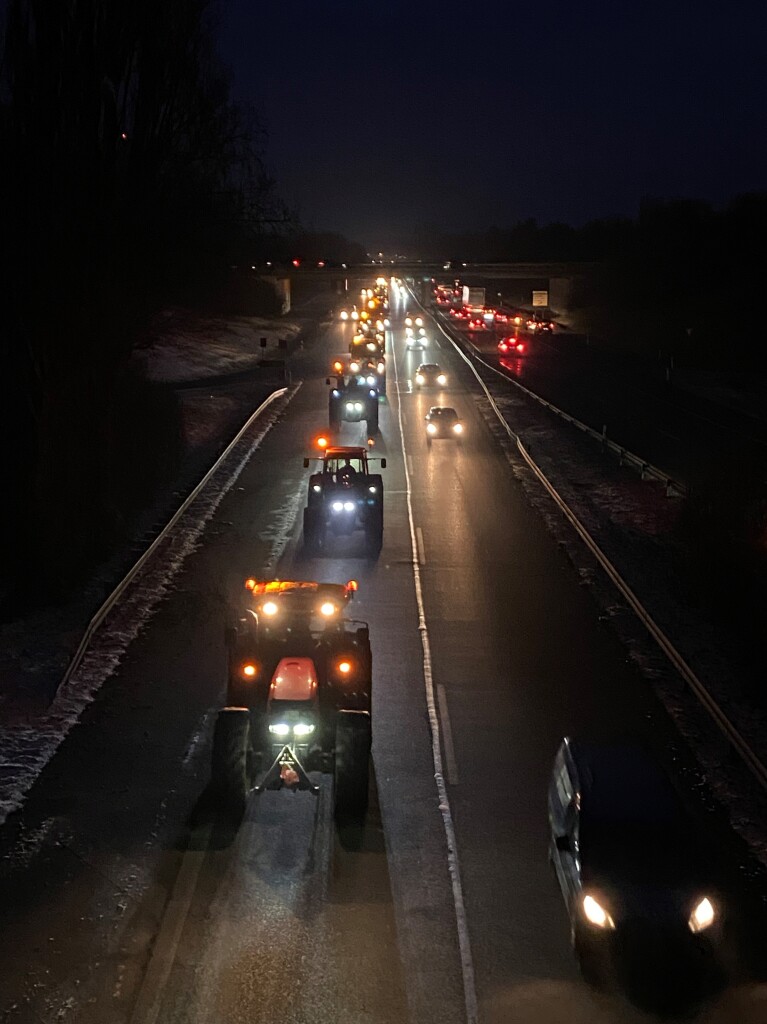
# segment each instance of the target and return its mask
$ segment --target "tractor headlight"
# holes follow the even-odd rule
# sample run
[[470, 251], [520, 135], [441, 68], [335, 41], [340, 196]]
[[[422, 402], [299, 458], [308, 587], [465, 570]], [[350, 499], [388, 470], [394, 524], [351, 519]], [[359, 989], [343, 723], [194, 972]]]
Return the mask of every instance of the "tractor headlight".
[[377, 488], [374, 486], [369, 486], [368, 491], [369, 489], [369, 493], [374, 494], [377, 492]]
[[331, 507], [333, 512], [338, 513], [343, 511], [343, 502], [339, 501], [334, 501]]
[[320, 613], [325, 617], [330, 617], [334, 615], [336, 611], [336, 606], [331, 602], [324, 602], [320, 607]]
[[263, 614], [268, 617], [272, 617], [276, 615], [278, 611], [278, 606], [276, 602], [272, 601], [268, 601], [263, 604], [262, 609]]
[[348, 412], [353, 412], [355, 408], [355, 403], [353, 402], [347, 402], [346, 404], [346, 408]]
[[442, 386], [446, 385], [447, 381], [447, 377], [443, 374], [439, 374], [437, 377], [437, 383]]
[[319, 493], [321, 490], [321, 485], [317, 484], [313, 485], [312, 489], [314, 493]]
[[290, 726], [286, 723], [279, 722], [281, 723], [269, 723], [269, 732], [279, 737], [287, 737], [290, 732]]
[[343, 504], [344, 511], [349, 512], [354, 511], [355, 507], [355, 503], [351, 501], [345, 501]]
[[708, 928], [714, 923], [716, 916], [716, 912], [713, 904], [709, 898], [703, 897], [697, 904], [690, 915], [688, 922], [688, 926], [692, 932], [696, 934]]
[[426, 428], [428, 433], [433, 435], [437, 433], [437, 426], [433, 423], [428, 423]]
[[360, 402], [356, 402], [355, 404], [354, 402], [354, 407], [355, 411], [360, 412], [363, 410], [363, 404]]
[[305, 737], [310, 735], [314, 732], [315, 728], [314, 724], [310, 723], [301, 722], [294, 724], [293, 731], [294, 737]]

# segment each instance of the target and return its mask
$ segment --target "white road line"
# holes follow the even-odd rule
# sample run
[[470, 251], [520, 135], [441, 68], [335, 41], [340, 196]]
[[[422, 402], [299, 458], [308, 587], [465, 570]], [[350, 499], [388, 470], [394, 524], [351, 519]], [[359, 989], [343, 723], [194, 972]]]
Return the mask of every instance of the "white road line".
[[452, 785], [458, 785], [459, 779], [457, 764], [453, 742], [451, 725], [449, 716], [445, 686], [437, 683], [437, 694], [441, 725], [442, 725], [443, 742], [447, 767], [447, 780]]
[[420, 527], [416, 527], [416, 536], [418, 556], [419, 562], [422, 566], [426, 564], [425, 550], [422, 530]]
[[[455, 829], [443, 771], [439, 717], [436, 706], [429, 635], [426, 619], [413, 513], [410, 477], [407, 467], [407, 459], [403, 458], [405, 469], [408, 514], [411, 542], [411, 559], [418, 612], [418, 627], [422, 642], [424, 687], [432, 740], [432, 754], [439, 805], [446, 839], [448, 864], [456, 918], [467, 1024], [478, 1024], [478, 1006], [473, 961], [464, 895], [462, 886]], [[403, 455], [406, 457], [400, 391], [396, 355], [393, 351], [393, 358], [400, 438]]]
[[408, 475], [413, 476], [414, 474], [414, 470], [413, 466], [412, 457], [409, 453], [406, 457], [408, 471]]
[[186, 851], [171, 894], [163, 914], [161, 925], [154, 944], [151, 958], [147, 967], [130, 1019], [130, 1024], [153, 1024], [157, 1021], [168, 978], [177, 954], [178, 947], [195, 890], [198, 878], [207, 849], [211, 829], [208, 825], [197, 836], [200, 848]]

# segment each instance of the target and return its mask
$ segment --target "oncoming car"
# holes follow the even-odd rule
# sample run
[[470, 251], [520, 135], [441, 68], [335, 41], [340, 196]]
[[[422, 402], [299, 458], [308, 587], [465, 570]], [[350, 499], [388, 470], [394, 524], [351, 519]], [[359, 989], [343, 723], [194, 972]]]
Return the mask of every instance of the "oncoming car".
[[438, 364], [434, 363], [420, 364], [417, 369], [414, 378], [414, 383], [416, 388], [431, 387], [445, 387], [448, 382], [447, 376]]
[[430, 345], [424, 328], [416, 329], [417, 333], [411, 328], [406, 328], [405, 344], [407, 350], [424, 350]]
[[455, 409], [451, 407], [433, 406], [425, 417], [427, 445], [431, 446], [432, 440], [443, 439], [452, 439], [461, 444], [465, 431], [464, 425], [459, 418]]

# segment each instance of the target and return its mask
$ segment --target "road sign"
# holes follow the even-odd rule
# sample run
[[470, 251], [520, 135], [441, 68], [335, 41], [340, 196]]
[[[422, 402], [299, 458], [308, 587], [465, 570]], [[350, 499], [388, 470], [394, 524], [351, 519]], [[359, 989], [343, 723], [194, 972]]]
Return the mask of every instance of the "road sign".
[[532, 303], [533, 307], [548, 307], [548, 290], [533, 290], [532, 295]]

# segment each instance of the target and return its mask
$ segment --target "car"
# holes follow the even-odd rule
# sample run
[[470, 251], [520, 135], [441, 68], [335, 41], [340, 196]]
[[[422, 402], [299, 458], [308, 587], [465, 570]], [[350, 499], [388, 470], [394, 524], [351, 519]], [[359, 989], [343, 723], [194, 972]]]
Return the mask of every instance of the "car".
[[358, 321], [360, 315], [356, 305], [342, 307], [338, 315], [340, 321], [345, 323], [351, 321]]
[[328, 418], [331, 429], [337, 429], [343, 421], [357, 423], [365, 420], [368, 434], [377, 434], [379, 427], [379, 392], [376, 382], [370, 383], [367, 378], [372, 375], [336, 373], [333, 377], [326, 378], [326, 384], [332, 385], [328, 400]]
[[527, 353], [528, 349], [528, 344], [522, 339], [517, 336], [502, 337], [497, 346], [500, 353], [504, 355], [523, 355]]
[[443, 387], [447, 385], [448, 381], [447, 375], [444, 373], [439, 365], [435, 363], [420, 364], [417, 369], [414, 378], [414, 383], [417, 388], [428, 387]]
[[427, 446], [431, 446], [432, 440], [443, 439], [452, 439], [461, 444], [465, 431], [465, 427], [454, 408], [442, 406], [433, 406], [425, 417]]
[[318, 796], [319, 787], [308, 774], [313, 771], [332, 773], [336, 816], [361, 820], [367, 808], [371, 738], [372, 662], [368, 624], [345, 616], [345, 610], [358, 588], [354, 579], [344, 584], [299, 580], [260, 580], [248, 577], [227, 625], [228, 671], [226, 706], [218, 712], [213, 738], [211, 786], [219, 808], [237, 821], [243, 816], [252, 783], [256, 791], [285, 789], [308, 790]]
[[722, 940], [723, 900], [701, 838], [665, 772], [640, 745], [628, 742], [602, 745], [586, 744], [565, 737], [556, 755], [548, 793], [550, 836], [549, 854], [569, 914], [571, 941], [586, 981], [598, 983], [619, 955], [640, 964], [659, 951], [681, 966], [687, 959], [713, 953]]
[[[383, 530], [384, 487], [381, 475], [370, 472], [371, 459], [366, 448], [359, 446], [334, 446], [327, 444], [327, 438], [319, 438], [318, 445], [323, 449], [319, 471], [312, 474], [309, 479], [307, 503], [303, 515], [303, 540], [305, 549], [310, 556], [324, 555], [334, 537], [344, 537], [347, 544], [355, 532], [362, 531], [369, 551], [372, 555], [378, 554], [382, 548]], [[310, 466], [312, 459], [307, 457], [304, 461], [305, 469]], [[386, 458], [381, 458], [381, 469], [386, 468]]]
[[415, 329], [408, 327], [406, 329], [405, 342], [407, 350], [423, 350], [429, 347], [429, 341], [424, 328]]

